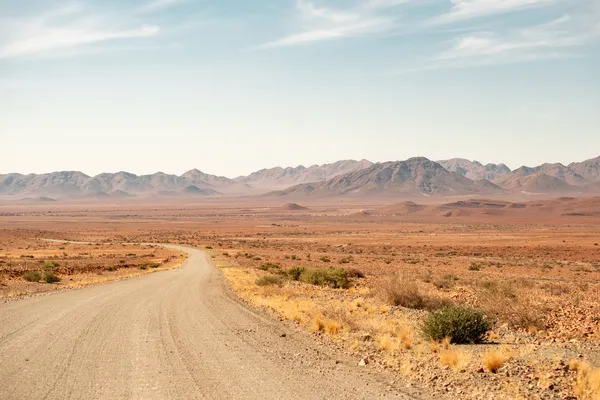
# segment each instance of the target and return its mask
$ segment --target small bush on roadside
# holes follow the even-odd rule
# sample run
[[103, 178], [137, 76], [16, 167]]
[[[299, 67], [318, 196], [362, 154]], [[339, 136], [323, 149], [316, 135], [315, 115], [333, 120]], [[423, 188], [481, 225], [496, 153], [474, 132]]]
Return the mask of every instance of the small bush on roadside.
[[29, 282], [37, 282], [41, 280], [41, 276], [40, 272], [36, 271], [30, 271], [23, 273], [22, 276], [23, 279]]
[[156, 268], [160, 267], [160, 264], [158, 263], [149, 263], [146, 265], [150, 268], [156, 269]]
[[255, 281], [256, 285], [260, 286], [281, 285], [284, 283], [284, 279], [282, 277], [275, 275], [269, 275], [267, 276], [261, 277], [259, 278]]
[[45, 271], [44, 273], [43, 280], [47, 283], [56, 283], [61, 281], [61, 278], [57, 276], [57, 275], [50, 271]]
[[213, 248], [212, 246], [205, 246], [205, 249], [210, 250], [214, 249]]
[[299, 277], [300, 281], [311, 284], [321, 286], [328, 286], [334, 288], [350, 288], [350, 282], [348, 274], [346, 270], [338, 268], [321, 269], [317, 268], [312, 268], [310, 269], [306, 269], [302, 271]]
[[456, 344], [475, 343], [483, 343], [486, 332], [491, 329], [491, 323], [484, 313], [478, 310], [466, 307], [450, 306], [438, 310], [431, 313], [422, 326], [421, 330], [426, 338], [440, 341], [447, 337], [451, 338], [451, 342]]
[[145, 264], [138, 267], [140, 268], [138, 269], [145, 270], [149, 267]]

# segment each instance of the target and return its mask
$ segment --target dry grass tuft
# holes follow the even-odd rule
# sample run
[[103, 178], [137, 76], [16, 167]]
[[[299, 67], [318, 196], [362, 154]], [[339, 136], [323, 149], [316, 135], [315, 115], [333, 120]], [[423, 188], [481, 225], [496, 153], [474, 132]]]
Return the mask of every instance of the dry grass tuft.
[[391, 352], [396, 348], [393, 338], [388, 334], [381, 336], [377, 341], [377, 348], [382, 351], [386, 351]]
[[441, 345], [443, 349], [449, 349], [450, 347], [451, 339], [450, 337], [446, 337], [441, 341]]
[[577, 371], [577, 376], [574, 388], [574, 393], [578, 399], [589, 400], [600, 400], [600, 368], [594, 368], [585, 362], [578, 362], [573, 360], [569, 362], [569, 368], [572, 370]]
[[455, 370], [459, 370], [465, 368], [469, 362], [469, 358], [466, 353], [460, 352], [451, 348], [440, 351], [439, 360], [441, 365], [444, 366], [449, 367]]
[[506, 354], [496, 349], [490, 349], [483, 355], [482, 362], [485, 368], [492, 373], [496, 373], [509, 358]]
[[413, 334], [411, 329], [407, 327], [403, 327], [399, 332], [398, 334], [398, 338], [404, 349], [408, 350], [412, 348], [413, 346]]
[[338, 334], [342, 328], [342, 325], [338, 322], [334, 320], [326, 320], [324, 324], [324, 330], [327, 334], [334, 335]]
[[323, 320], [322, 316], [318, 315], [316, 315], [313, 320], [310, 329], [314, 332], [318, 332], [323, 330], [325, 326], [324, 320]]
[[440, 343], [432, 340], [429, 345], [430, 351], [433, 353], [437, 353], [440, 349]]
[[441, 352], [439, 358], [441, 366], [445, 366], [454, 368], [458, 365], [459, 357], [458, 352], [452, 349], [446, 349]]

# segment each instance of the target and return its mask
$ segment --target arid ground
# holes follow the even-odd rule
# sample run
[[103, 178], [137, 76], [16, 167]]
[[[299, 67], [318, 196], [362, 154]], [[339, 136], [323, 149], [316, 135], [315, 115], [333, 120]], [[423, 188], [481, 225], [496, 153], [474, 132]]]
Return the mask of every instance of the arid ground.
[[[0, 296], [12, 303], [39, 292], [67, 289], [177, 267], [186, 259], [184, 252], [157, 246], [168, 243], [205, 248], [233, 291], [248, 307], [268, 314], [281, 325], [303, 331], [336, 354], [342, 354], [358, 367], [385, 376], [392, 386], [411, 387], [424, 398], [478, 398], [600, 399], [600, 221], [593, 198], [575, 203], [573, 199], [559, 199], [526, 206], [494, 202], [464, 202], [448, 205], [331, 203], [287, 205], [272, 199], [267, 202], [216, 199], [193, 203], [113, 204], [0, 205]], [[422, 334], [423, 321], [432, 313], [454, 304], [483, 311], [491, 324], [483, 344], [455, 344], [450, 340], [432, 341]]]

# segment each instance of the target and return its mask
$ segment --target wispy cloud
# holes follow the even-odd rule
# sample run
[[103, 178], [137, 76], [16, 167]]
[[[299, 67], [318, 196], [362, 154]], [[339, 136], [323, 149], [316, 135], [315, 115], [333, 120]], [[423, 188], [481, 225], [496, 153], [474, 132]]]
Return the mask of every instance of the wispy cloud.
[[159, 33], [160, 27], [153, 25], [143, 25], [135, 27], [122, 27], [112, 21], [108, 21], [97, 16], [85, 14], [80, 6], [69, 6], [49, 12], [42, 16], [22, 19], [4, 20], [0, 32], [0, 39], [4, 39], [0, 45], [0, 59], [12, 58], [83, 46], [103, 42], [121, 39], [150, 37]]
[[593, 26], [587, 26], [579, 20], [575, 20], [570, 16], [566, 15], [550, 22], [527, 28], [518, 29], [502, 34], [490, 32], [482, 32], [457, 38], [452, 48], [440, 55], [437, 59], [475, 58], [483, 56], [492, 56], [510, 53], [516, 53], [538, 49], [553, 49], [585, 45], [600, 34]]
[[385, 10], [408, 2], [412, 0], [362, 0], [357, 6], [347, 9], [332, 8], [323, 6], [304, 0], [298, 0], [296, 4], [297, 16], [297, 22], [301, 27], [299, 31], [256, 47], [261, 49], [292, 46], [337, 39], [375, 34], [389, 31], [395, 28], [398, 22], [396, 17]]
[[434, 18], [431, 22], [441, 24], [451, 23], [462, 20], [502, 13], [513, 12], [528, 8], [546, 6], [561, 1], [559, 0], [450, 0], [452, 4], [452, 8], [450, 12]]
[[455, 38], [450, 48], [418, 65], [399, 69], [400, 73], [428, 70], [435, 70], [451, 68], [477, 67], [532, 62], [553, 59], [570, 59], [582, 57], [584, 53], [579, 53], [576, 49], [593, 43], [600, 38], [600, 23], [591, 15], [580, 14], [576, 16], [565, 15], [550, 21], [532, 26], [501, 31], [481, 31], [459, 36]]

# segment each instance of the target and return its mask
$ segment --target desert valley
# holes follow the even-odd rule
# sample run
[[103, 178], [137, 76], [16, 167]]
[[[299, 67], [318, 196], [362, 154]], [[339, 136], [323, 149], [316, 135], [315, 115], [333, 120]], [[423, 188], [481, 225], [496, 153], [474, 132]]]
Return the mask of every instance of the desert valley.
[[[284, 369], [310, 371], [334, 382], [343, 370], [363, 383], [339, 389], [349, 398], [365, 398], [368, 388], [402, 398], [529, 399], [599, 399], [600, 391], [600, 196], [600, 158], [572, 164], [545, 164], [534, 168], [522, 167], [513, 171], [501, 164], [482, 164], [459, 159], [434, 162], [421, 157], [397, 162], [342, 161], [324, 166], [269, 169], [234, 179], [209, 175], [194, 169], [180, 176], [161, 174], [138, 176], [122, 172], [91, 177], [77, 171], [34, 175], [0, 175], [0, 296], [8, 307], [27, 300], [41, 302], [47, 297], [108, 288], [117, 281], [142, 282], [149, 273], [158, 285], [168, 285], [175, 273], [189, 273], [198, 256], [183, 246], [204, 251], [219, 273], [210, 279], [210, 294], [222, 279], [226, 294], [282, 331], [282, 354], [255, 343], [252, 349]], [[7, 399], [26, 392], [17, 383], [1, 388]], [[18, 330], [6, 313], [11, 329], [0, 333], [7, 344]], [[43, 344], [32, 344], [25, 353], [29, 361], [42, 351]], [[178, 347], [181, 357], [192, 357], [184, 344]], [[197, 361], [185, 358], [189, 369]], [[106, 340], [95, 334], [90, 339]], [[300, 345], [314, 350], [297, 350]]]

